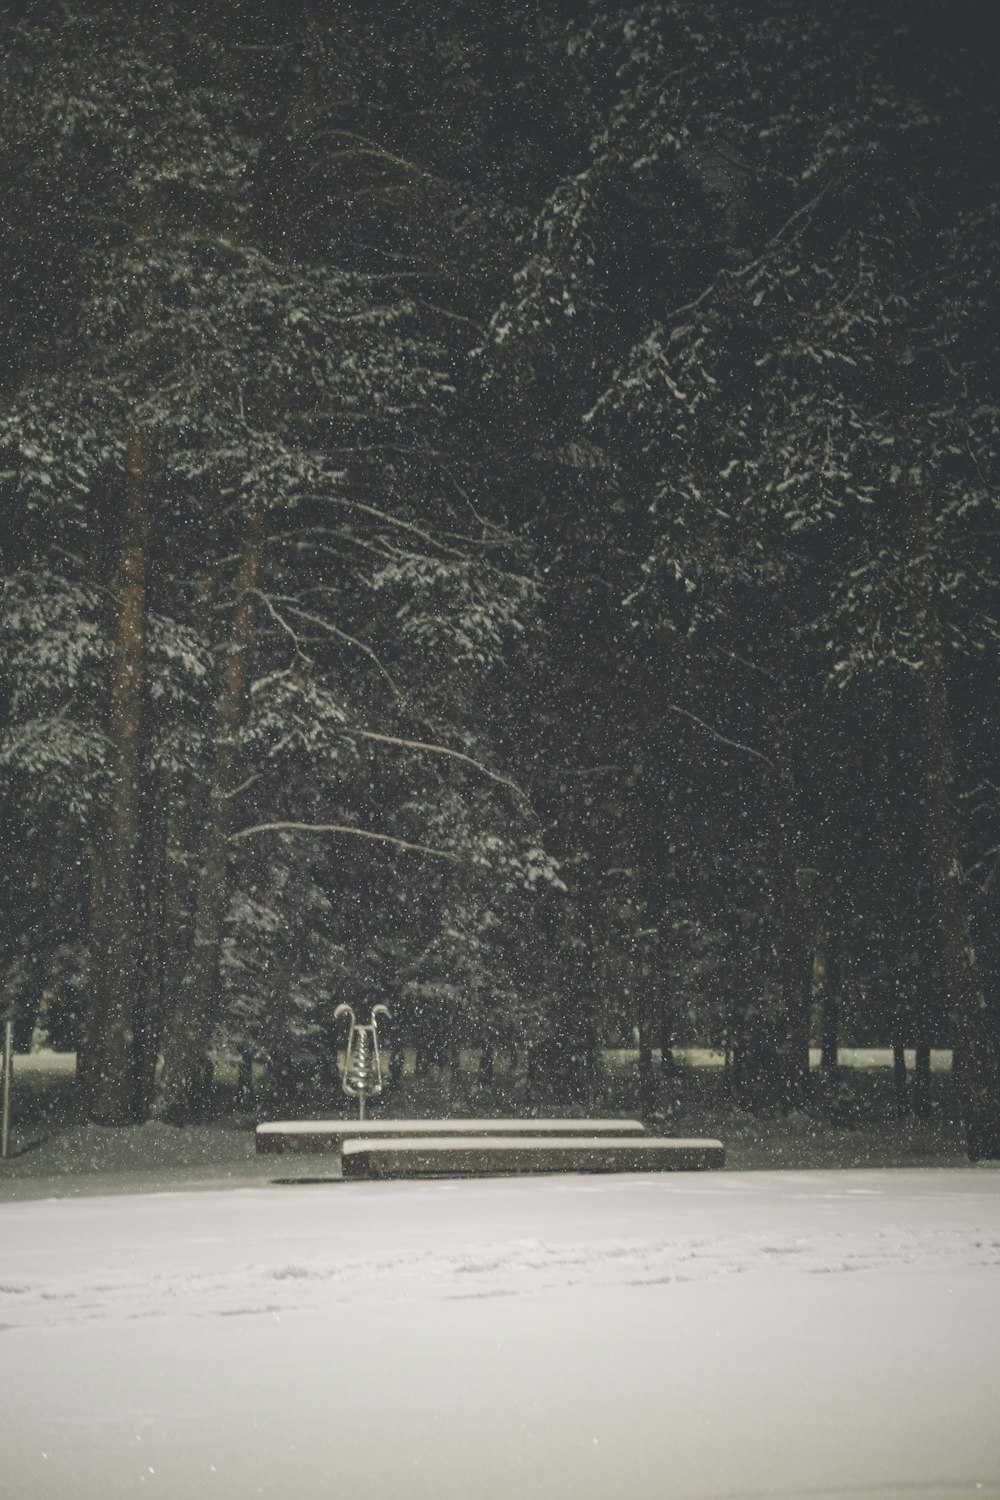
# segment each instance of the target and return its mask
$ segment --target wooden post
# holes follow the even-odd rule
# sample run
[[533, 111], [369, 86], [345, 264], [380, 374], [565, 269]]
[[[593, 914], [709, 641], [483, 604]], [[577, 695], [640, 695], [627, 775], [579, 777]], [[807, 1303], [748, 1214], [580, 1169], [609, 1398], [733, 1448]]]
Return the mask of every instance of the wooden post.
[[2, 1099], [0, 1106], [0, 1158], [6, 1160], [9, 1155], [9, 1147], [11, 1127], [11, 1100], [13, 1081], [13, 1021], [8, 1018], [4, 1024], [2, 1063], [2, 1082], [0, 1088]]

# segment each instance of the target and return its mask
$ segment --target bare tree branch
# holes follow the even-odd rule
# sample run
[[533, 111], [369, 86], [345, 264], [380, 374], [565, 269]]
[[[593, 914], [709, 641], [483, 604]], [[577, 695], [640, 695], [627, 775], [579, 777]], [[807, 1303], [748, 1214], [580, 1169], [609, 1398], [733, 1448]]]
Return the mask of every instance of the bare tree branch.
[[305, 664], [312, 665], [312, 660], [304, 650], [302, 640], [291, 625], [284, 618], [275, 607], [270, 597], [261, 590], [253, 590], [253, 595], [261, 601], [268, 613], [285, 633], [289, 635], [293, 643], [296, 654]]
[[362, 502], [347, 500], [337, 496], [319, 497], [325, 503], [360, 512], [384, 522], [397, 529], [417, 536], [426, 543], [451, 556], [461, 558], [464, 554], [457, 549], [448, 546], [430, 533], [415, 525]]
[[454, 321], [472, 328], [479, 334], [483, 334], [486, 326], [480, 321], [441, 306], [419, 296], [414, 299], [415, 303], [425, 311], [441, 317], [449, 321]]
[[450, 188], [454, 185], [427, 166], [416, 160], [403, 157], [378, 145], [369, 138], [345, 128], [329, 127], [313, 134], [313, 139], [331, 138], [356, 142], [356, 149], [338, 152], [324, 158], [327, 163], [332, 160], [370, 157], [438, 182]]
[[709, 648], [715, 655], [726, 658], [742, 666], [751, 671], [773, 679], [775, 675], [772, 671], [753, 662], [735, 652], [714, 646]]
[[339, 558], [342, 554], [332, 547], [321, 542], [305, 542], [296, 538], [312, 535], [326, 535], [347, 545], [371, 552], [380, 558], [392, 561], [408, 556], [406, 551], [384, 540], [377, 543], [358, 537], [355, 533], [324, 528], [307, 528], [299, 532], [280, 533], [269, 539], [269, 545]]
[[773, 770], [778, 771], [775, 763], [764, 754], [758, 750], [729, 738], [691, 712], [675, 704], [670, 703], [665, 705], [667, 709], [688, 719], [721, 743], [732, 748], [748, 754], [762, 761]]
[[260, 773], [254, 773], [237, 786], [223, 793], [222, 796], [227, 800], [236, 798], [261, 779]]
[[[400, 700], [404, 697], [393, 677], [372, 648], [323, 618], [310, 613], [286, 599], [278, 600], [289, 613], [365, 654], [374, 664], [385, 679], [395, 696]], [[298, 646], [299, 638], [275, 608], [271, 598], [259, 591], [255, 591], [277, 622], [291, 634]]]
[[467, 491], [460, 483], [451, 465], [443, 461], [441, 466], [443, 471], [477, 522], [483, 527], [484, 531], [491, 531], [498, 534], [501, 538], [506, 539], [507, 535], [505, 530], [480, 514]]
[[802, 221], [807, 220], [834, 185], [831, 179], [810, 200], [792, 213], [766, 243], [761, 251], [754, 259], [735, 269], [723, 268], [694, 299], [676, 308], [663, 319], [663, 323], [669, 323], [682, 316], [695, 310], [725, 281], [743, 281], [762, 265], [771, 251], [782, 242], [788, 232]]
[[400, 748], [406, 748], [456, 759], [470, 766], [491, 780], [510, 789], [523, 798], [526, 794], [524, 790], [511, 780], [493, 771], [469, 755], [444, 746], [402, 738], [356, 728], [350, 728], [342, 731], [346, 736], [354, 736], [368, 740]]
[[309, 823], [283, 820], [254, 825], [234, 832], [229, 837], [229, 842], [238, 842], [259, 834], [270, 832], [297, 832], [342, 834], [382, 843], [411, 852], [420, 853], [455, 863], [461, 863], [460, 855], [382, 833], [352, 826], [329, 823]]

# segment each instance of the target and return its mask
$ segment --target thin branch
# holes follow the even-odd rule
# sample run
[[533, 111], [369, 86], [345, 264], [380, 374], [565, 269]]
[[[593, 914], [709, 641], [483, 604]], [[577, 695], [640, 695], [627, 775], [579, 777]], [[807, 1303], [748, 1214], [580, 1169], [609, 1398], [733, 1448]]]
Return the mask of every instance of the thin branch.
[[752, 662], [736, 653], [721, 647], [712, 646], [711, 651], [715, 654], [735, 662], [751, 671], [767, 677], [772, 680], [776, 675], [768, 669]]
[[490, 769], [472, 757], [444, 746], [402, 738], [356, 728], [342, 730], [346, 736], [354, 736], [368, 740], [393, 746], [421, 751], [459, 760], [470, 766], [493, 781], [506, 787], [523, 797], [527, 794], [514, 782]]
[[507, 535], [504, 529], [480, 514], [467, 490], [460, 483], [451, 465], [443, 461], [441, 466], [443, 471], [477, 522], [483, 527], [484, 531], [492, 531], [502, 537]]
[[240, 795], [261, 779], [260, 773], [254, 773], [237, 786], [228, 791], [224, 792], [222, 795], [225, 800], [233, 799]]
[[399, 416], [422, 412], [425, 408], [424, 404], [416, 402], [409, 402], [390, 407], [381, 408], [376, 411], [354, 412], [341, 409], [330, 420], [331, 426], [349, 422], [361, 424], [372, 424], [381, 420], [393, 420]]
[[[58, 546], [54, 546], [51, 550], [53, 555], [61, 557], [81, 567], [86, 567], [87, 563], [83, 556]], [[0, 479], [7, 477], [0, 473]]]
[[[259, 262], [269, 269], [276, 271], [280, 269], [278, 262], [257, 246], [244, 244], [226, 235], [204, 231], [189, 230], [171, 235], [172, 243], [185, 246], [200, 246], [222, 251], [250, 262]], [[153, 240], [156, 237], [152, 234], [136, 236], [138, 242]]]
[[670, 703], [665, 705], [667, 709], [688, 719], [721, 743], [732, 748], [746, 753], [762, 761], [773, 770], [778, 771], [775, 763], [764, 754], [754, 748], [733, 740], [724, 735], [709, 724], [694, 714], [678, 705]]
[[815, 209], [833, 186], [832, 179], [805, 204], [793, 212], [766, 243], [757, 257], [736, 269], [723, 268], [694, 299], [674, 309], [663, 321], [667, 323], [696, 310], [723, 282], [743, 280], [762, 265], [771, 251], [778, 245], [797, 222], [808, 217]]
[[402, 700], [403, 695], [391, 674], [371, 647], [331, 623], [300, 608], [286, 601], [282, 601], [290, 613], [308, 623], [313, 625], [365, 654], [374, 664], [385, 679], [396, 698]]
[[789, 180], [786, 175], [777, 170], [758, 163], [746, 163], [731, 155], [720, 146], [716, 140], [709, 140], [706, 147], [721, 159], [736, 170], [748, 176], [763, 177], [770, 177], [787, 185]]
[[981, 858], [965, 868], [963, 872], [965, 879], [970, 880], [987, 866], [991, 866], [989, 872], [979, 886], [980, 891], [984, 894], [990, 890], [996, 878], [1000, 864], [1000, 845], [995, 845], [984, 853]]
[[386, 270], [382, 272], [361, 272], [353, 270], [347, 273], [352, 284], [371, 284], [389, 281], [435, 281], [439, 283], [449, 280], [457, 281], [457, 277], [449, 276], [442, 270], [429, 268], [422, 270]]
[[348, 129], [332, 127], [314, 133], [313, 139], [332, 138], [358, 142], [358, 150], [335, 153], [331, 156], [324, 156], [324, 164], [331, 160], [356, 158], [362, 156], [368, 156], [389, 163], [439, 182], [449, 187], [455, 185], [433, 171], [422, 163], [409, 158], [405, 158], [373, 143], [370, 137], [363, 136]]
[[[296, 540], [292, 534], [283, 534], [271, 539], [270, 544], [318, 556], [341, 557], [342, 552], [324, 543]], [[345, 533], [339, 534], [339, 540], [348, 545], [353, 545], [370, 552], [383, 559], [392, 561], [409, 556], [407, 552], [386, 542], [378, 544]], [[338, 536], [338, 533], [331, 532], [330, 536]]]
[[485, 333], [485, 325], [480, 321], [443, 307], [424, 298], [418, 297], [413, 301], [425, 311], [435, 314], [447, 320], [452, 321], [468, 326], [480, 334]]
[[101, 214], [90, 212], [82, 212], [65, 209], [59, 209], [58, 216], [61, 220], [92, 224], [104, 226], [113, 225], [130, 234], [135, 226], [129, 220], [113, 214]]
[[[391, 453], [439, 460], [445, 457], [443, 452], [421, 445], [411, 445], [385, 442], [365, 445], [340, 445], [326, 446], [323, 451], [327, 454], [349, 454], [353, 456], [381, 455], [383, 453]], [[335, 419], [331, 419], [331, 425], [334, 425]]]
[[312, 660], [303, 649], [303, 644], [299, 636], [293, 628], [276, 609], [270, 597], [260, 590], [252, 590], [253, 596], [260, 600], [269, 614], [284, 632], [290, 636], [293, 643], [296, 655], [307, 665], [312, 665]]
[[383, 259], [408, 263], [416, 261], [421, 261], [424, 257], [424, 252], [405, 252], [391, 249], [372, 241], [353, 238], [352, 243], [371, 251]]
[[358, 501], [350, 501], [337, 496], [320, 496], [318, 501], [356, 511], [384, 522], [395, 528], [416, 536], [433, 547], [453, 557], [461, 558], [464, 554], [454, 548], [448, 546], [430, 533], [412, 523], [391, 515], [377, 508]]
[[[520, 550], [537, 550], [537, 545], [529, 539], [507, 531], [477, 515], [485, 530], [493, 531], [491, 536], [473, 537], [462, 531], [442, 528], [437, 539], [424, 532], [417, 532], [426, 540], [433, 540], [437, 546], [456, 555], [453, 550], [445, 546], [445, 540], [460, 543], [464, 549], [487, 549], [501, 547]], [[317, 525], [279, 533], [268, 539], [268, 545], [285, 545], [285, 538], [297, 538], [311, 535], [324, 536], [372, 550], [378, 550], [372, 543], [359, 538], [356, 534]], [[344, 494], [336, 497], [328, 495], [315, 497], [320, 503], [337, 504], [350, 508], [363, 506], [364, 502], [348, 500]], [[383, 539], [379, 545], [386, 555], [405, 556], [406, 552]], [[412, 524], [393, 517], [385, 517], [394, 525], [413, 530]], [[369, 493], [368, 488], [359, 487], [362, 493]], [[523, 575], [511, 574], [509, 576], [521, 579]], [[449, 505], [449, 511], [454, 515], [454, 507]]]
[[342, 834], [387, 844], [407, 851], [425, 854], [460, 864], [460, 857], [454, 853], [399, 838], [383, 833], [351, 826], [328, 823], [308, 823], [292, 821], [277, 821], [254, 825], [231, 834], [229, 842], [238, 842], [260, 833], [275, 832], [297, 832]]

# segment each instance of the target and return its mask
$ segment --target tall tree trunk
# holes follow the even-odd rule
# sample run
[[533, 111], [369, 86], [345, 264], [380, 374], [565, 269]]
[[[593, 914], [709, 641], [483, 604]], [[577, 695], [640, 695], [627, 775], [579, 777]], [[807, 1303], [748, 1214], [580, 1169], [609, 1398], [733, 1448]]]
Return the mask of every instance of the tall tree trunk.
[[783, 1036], [781, 1047], [785, 1107], [799, 1108], [807, 1101], [810, 1088], [810, 1019], [812, 992], [808, 902], [798, 867], [794, 833], [794, 789], [791, 775], [784, 764], [786, 749], [783, 729], [776, 738], [780, 768], [773, 780], [773, 838], [775, 930], [781, 1003]]
[[148, 438], [133, 434], [126, 446], [124, 498], [119, 559], [110, 720], [110, 790], [92, 845], [91, 932], [89, 999], [80, 1041], [77, 1078], [81, 1119], [110, 1126], [134, 1123], [140, 1112], [137, 1081], [136, 1034], [143, 1015], [145, 990], [141, 788], [142, 764], [142, 703], [145, 602], [150, 532], [149, 498], [150, 448]]
[[[160, 854], [160, 883], [150, 898], [156, 909], [158, 972], [151, 967], [151, 990], [143, 1060], [147, 1110], [153, 1106], [156, 1095], [156, 1071], [165, 1028], [182, 985], [193, 940], [194, 905], [197, 894], [197, 874], [203, 849], [209, 793], [203, 778], [194, 775], [170, 779], [161, 787], [162, 825], [155, 841]], [[212, 509], [204, 541], [202, 564], [195, 573], [195, 625], [202, 641], [211, 642], [218, 633], [217, 610], [221, 580], [218, 560], [220, 539], [218, 513]]]
[[660, 1079], [661, 1091], [667, 1083], [673, 1084], [676, 1070], [676, 1065], [673, 1051], [675, 1026], [674, 1011], [670, 998], [670, 976], [668, 972], [661, 972], [659, 988], [659, 1008], [658, 1023], [660, 1047]]
[[669, 1049], [669, 1034], [664, 1038], [664, 1013], [662, 999], [664, 988], [662, 953], [658, 942], [659, 928], [639, 929], [635, 936], [641, 953], [636, 966], [638, 986], [639, 1080], [640, 1113], [644, 1120], [652, 1119], [662, 1108], [663, 1100], [661, 1092], [663, 1068], [656, 1068], [654, 1061], [654, 1043], [666, 1041]]
[[821, 1035], [820, 1072], [827, 1079], [833, 1077], [837, 1071], [839, 1058], [840, 1022], [839, 967], [831, 957], [829, 927], [824, 920], [820, 925], [814, 961], [813, 978], [815, 992], [819, 1000], [821, 1009]]
[[180, 988], [177, 1005], [166, 1027], [163, 1050], [163, 1071], [154, 1108], [156, 1116], [179, 1124], [189, 1120], [197, 1087], [198, 1071], [207, 1051], [216, 1012], [219, 987], [221, 938], [228, 896], [228, 840], [232, 830], [233, 794], [238, 782], [240, 765], [238, 739], [244, 716], [254, 615], [253, 599], [260, 573], [262, 541], [261, 515], [254, 511], [247, 519], [227, 652], [221, 675], [209, 803], [197, 881], [192, 949]]
[[645, 990], [640, 997], [640, 1014], [637, 1028], [638, 1040], [639, 1107], [641, 1118], [645, 1121], [651, 1120], [657, 1109], [659, 1100], [658, 1077], [654, 1067], [653, 1050], [653, 1039], [655, 1008], [652, 998]]
[[895, 705], [886, 691], [876, 699], [873, 717], [878, 724], [877, 745], [878, 791], [873, 820], [880, 848], [880, 869], [881, 909], [872, 937], [877, 956], [876, 965], [879, 1029], [892, 1047], [894, 1107], [896, 1118], [903, 1119], [910, 1113], [909, 1086], [904, 1049], [911, 1039], [912, 1008], [906, 955], [913, 942], [912, 928], [914, 897], [911, 880], [905, 881], [907, 830], [911, 800], [906, 776], [901, 775], [900, 756], [894, 733]]
[[159, 1042], [160, 1022], [166, 997], [169, 993], [165, 974], [169, 927], [166, 920], [166, 850], [168, 810], [168, 793], [161, 784], [148, 788], [143, 844], [144, 884], [146, 893], [145, 1006], [136, 1034], [136, 1085], [139, 1114], [145, 1118], [152, 1101]]
[[[292, 955], [286, 951], [272, 965], [272, 984], [264, 1012], [261, 1033], [262, 1050], [266, 1068], [265, 1079], [258, 1104], [263, 1118], [272, 1120], [286, 1117], [299, 1103], [295, 1097], [298, 1080], [292, 1053], [290, 989], [294, 975]], [[338, 1088], [333, 1095], [333, 1113], [347, 1098]], [[333, 1060], [335, 1074], [337, 1070], [336, 1052]]]
[[914, 634], [921, 651], [921, 664], [915, 675], [924, 798], [927, 829], [926, 852], [930, 890], [947, 1003], [969, 1159], [1000, 1158], [1000, 1063], [974, 954], [955, 807], [954, 751], [943, 656], [941, 627], [931, 571], [929, 504], [925, 493], [907, 488], [903, 495], [909, 585]]
[[955, 804], [954, 740], [949, 709], [942, 629], [935, 584], [930, 500], [926, 487], [913, 480], [920, 458], [909, 430], [913, 401], [913, 356], [902, 329], [886, 338], [888, 394], [897, 437], [895, 498], [903, 550], [902, 581], [914, 648], [919, 655], [914, 690], [926, 832], [925, 856], [933, 917], [949, 1018], [955, 1070], [966, 1135], [967, 1154], [971, 1160], [1000, 1157], [1000, 1063], [973, 947]]
[[930, 1118], [932, 1113], [931, 1086], [931, 1050], [930, 1043], [926, 1041], [917, 1041], [915, 1053], [915, 1067], [913, 1089], [913, 1110], [918, 1119], [925, 1120]]
[[185, 787], [177, 778], [162, 781], [150, 816], [147, 837], [148, 928], [146, 1013], [137, 1037], [138, 1088], [142, 1113], [148, 1114], [155, 1095], [156, 1071], [163, 1031], [173, 997], [177, 995], [183, 971], [179, 958], [185, 947], [190, 918], [188, 907], [188, 851], [192, 844], [193, 811]]
[[893, 1077], [895, 1112], [897, 1119], [906, 1118], [910, 1113], [908, 1083], [904, 1043], [896, 1035], [893, 1041], [892, 1049], [893, 1055]]

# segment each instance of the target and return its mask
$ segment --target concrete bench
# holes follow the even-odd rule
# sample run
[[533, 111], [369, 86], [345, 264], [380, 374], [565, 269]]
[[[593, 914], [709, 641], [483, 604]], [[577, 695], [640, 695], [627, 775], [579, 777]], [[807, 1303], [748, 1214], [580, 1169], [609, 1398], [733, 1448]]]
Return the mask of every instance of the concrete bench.
[[705, 1139], [651, 1138], [593, 1136], [512, 1136], [505, 1139], [452, 1135], [373, 1140], [360, 1138], [343, 1142], [342, 1169], [344, 1179], [378, 1179], [452, 1175], [473, 1176], [554, 1173], [664, 1172], [715, 1169], [723, 1167], [725, 1155], [721, 1141]]
[[434, 1137], [569, 1136], [605, 1137], [642, 1136], [645, 1130], [639, 1121], [617, 1119], [603, 1120], [564, 1119], [560, 1120], [494, 1119], [410, 1120], [360, 1120], [291, 1121], [260, 1124], [256, 1130], [256, 1153], [340, 1153], [345, 1143], [359, 1139], [377, 1140], [418, 1136], [422, 1138]]

